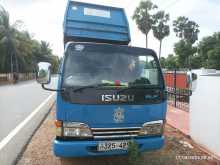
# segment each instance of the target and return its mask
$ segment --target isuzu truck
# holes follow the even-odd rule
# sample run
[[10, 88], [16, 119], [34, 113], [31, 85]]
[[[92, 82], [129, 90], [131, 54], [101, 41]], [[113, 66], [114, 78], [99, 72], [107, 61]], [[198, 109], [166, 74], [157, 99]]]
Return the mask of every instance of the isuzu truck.
[[154, 50], [130, 46], [130, 32], [128, 23], [125, 12], [122, 8], [111, 7], [78, 2], [72, 1], [68, 1], [67, 7], [64, 19], [64, 46], [65, 50], [59, 73], [59, 77], [57, 89], [48, 89], [45, 85], [50, 83], [50, 63], [42, 62], [38, 64], [39, 69], [37, 79], [44, 89], [57, 91], [56, 104], [56, 136], [53, 142], [53, 146], [54, 154], [59, 157], [70, 157], [93, 156], [127, 154], [130, 140], [134, 142], [138, 145], [140, 152], [160, 149], [164, 144], [164, 138], [163, 134], [164, 128], [167, 105], [167, 99], [164, 81], [160, 65], [156, 54]]

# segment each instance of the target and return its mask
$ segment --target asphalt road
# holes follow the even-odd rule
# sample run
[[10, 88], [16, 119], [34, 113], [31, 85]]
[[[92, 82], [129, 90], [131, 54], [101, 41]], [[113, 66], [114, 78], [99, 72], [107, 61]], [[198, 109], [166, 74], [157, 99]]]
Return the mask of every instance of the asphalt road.
[[[35, 80], [31, 80], [33, 81], [19, 82], [18, 84], [14, 85], [6, 85], [0, 86], [0, 139], [0, 143], [3, 138], [4, 138], [19, 124], [33, 111], [51, 94], [51, 93], [52, 92], [43, 90], [39, 84], [37, 84]], [[56, 82], [56, 78], [53, 78], [50, 86], [55, 86]]]

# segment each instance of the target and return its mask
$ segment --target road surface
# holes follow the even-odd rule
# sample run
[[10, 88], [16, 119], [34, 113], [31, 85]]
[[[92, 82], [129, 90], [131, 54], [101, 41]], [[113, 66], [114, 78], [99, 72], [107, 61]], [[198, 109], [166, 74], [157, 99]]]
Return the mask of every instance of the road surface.
[[[51, 94], [51, 92], [43, 90], [39, 84], [37, 84], [35, 80], [30, 81], [22, 82], [21, 82], [15, 85], [6, 85], [0, 86], [0, 138], [0, 142], [19, 124], [36, 108]], [[51, 86], [55, 86], [55, 82], [56, 80], [54, 77], [52, 80]]]

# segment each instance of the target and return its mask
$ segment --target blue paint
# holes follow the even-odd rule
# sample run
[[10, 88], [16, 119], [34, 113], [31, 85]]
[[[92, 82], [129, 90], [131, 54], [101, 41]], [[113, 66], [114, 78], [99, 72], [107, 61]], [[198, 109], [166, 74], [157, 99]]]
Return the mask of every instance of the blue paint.
[[[59, 157], [74, 157], [93, 156], [104, 156], [120, 155], [127, 154], [127, 150], [119, 150], [103, 152], [95, 152], [95, 150], [99, 141], [70, 141], [66, 142], [60, 141], [55, 140], [53, 144], [54, 150], [54, 154]], [[164, 143], [164, 138], [163, 136], [161, 137], [154, 137], [148, 138], [150, 137], [134, 139], [134, 143], [135, 141], [138, 145], [139, 143], [139, 148], [141, 152], [148, 151], [157, 150], [163, 147]]]
[[[130, 41], [130, 35], [128, 22], [125, 13], [124, 9], [97, 5], [91, 4], [72, 1], [70, 0], [68, 3], [65, 16], [64, 25], [64, 37], [71, 37], [73, 40], [77, 38], [84, 39], [82, 40], [91, 39], [97, 41], [105, 40], [106, 42], [117, 43], [121, 43], [128, 44]], [[88, 12], [89, 9], [89, 14]]]
[[[139, 108], [133, 108], [133, 105], [89, 105], [73, 104], [65, 102], [61, 97], [61, 94], [58, 94], [57, 101], [57, 111], [56, 116], [58, 120], [65, 121], [71, 121], [87, 123], [90, 127], [117, 127], [136, 126], [140, 126], [144, 123], [150, 121], [162, 120], [165, 119], [167, 102], [165, 100], [164, 102], [160, 104], [144, 105], [139, 105]], [[125, 109], [125, 118], [123, 123], [115, 123], [114, 120], [113, 116], [114, 114], [114, 110], [119, 107]]]

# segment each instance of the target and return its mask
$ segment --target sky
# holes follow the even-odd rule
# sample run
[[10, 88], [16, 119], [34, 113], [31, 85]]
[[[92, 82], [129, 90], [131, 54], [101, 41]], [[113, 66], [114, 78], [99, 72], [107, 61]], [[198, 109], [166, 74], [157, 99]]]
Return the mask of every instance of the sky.
[[[9, 12], [10, 16], [10, 23], [13, 24], [17, 20], [22, 20], [24, 24], [21, 29], [29, 31], [35, 39], [48, 41], [51, 45], [52, 50], [53, 48], [53, 53], [59, 56], [63, 56], [63, 21], [67, 0], [0, 0], [0, 4]], [[185, 16], [194, 21], [200, 26], [199, 40], [206, 36], [211, 35], [215, 32], [220, 31], [220, 0], [152, 0], [152, 2], [159, 6], [159, 10], [165, 10], [165, 12], [170, 14], [170, 18], [171, 34], [163, 40], [162, 51], [162, 56], [166, 58], [168, 54], [173, 53], [173, 49], [174, 43], [179, 40], [175, 35], [173, 31], [172, 22], [174, 20], [179, 16]], [[145, 47], [145, 37], [138, 29], [135, 23], [131, 18], [133, 14], [135, 9], [141, 0], [94, 0], [76, 0], [78, 1], [118, 7], [121, 7], [125, 9], [128, 19], [130, 27], [131, 33], [131, 46]], [[159, 42], [153, 36], [152, 32], [150, 32], [148, 41], [149, 45], [149, 48], [151, 48], [158, 52], [159, 46]]]

